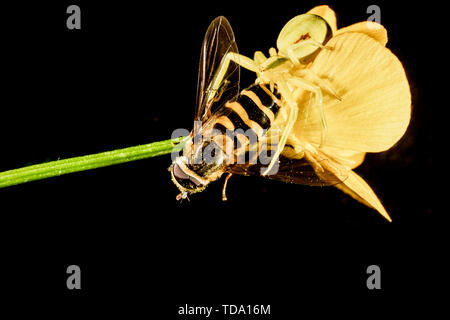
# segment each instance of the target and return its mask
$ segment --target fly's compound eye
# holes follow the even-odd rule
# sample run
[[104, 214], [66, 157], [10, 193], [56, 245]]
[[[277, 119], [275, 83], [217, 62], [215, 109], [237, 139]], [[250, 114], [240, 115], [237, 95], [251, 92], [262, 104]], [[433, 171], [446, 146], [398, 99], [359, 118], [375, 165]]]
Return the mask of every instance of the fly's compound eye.
[[202, 185], [201, 182], [197, 180], [194, 176], [188, 174], [176, 163], [175, 163], [172, 168], [172, 175], [176, 183], [183, 188], [189, 191], [190, 190], [194, 190], [199, 188], [203, 186]]

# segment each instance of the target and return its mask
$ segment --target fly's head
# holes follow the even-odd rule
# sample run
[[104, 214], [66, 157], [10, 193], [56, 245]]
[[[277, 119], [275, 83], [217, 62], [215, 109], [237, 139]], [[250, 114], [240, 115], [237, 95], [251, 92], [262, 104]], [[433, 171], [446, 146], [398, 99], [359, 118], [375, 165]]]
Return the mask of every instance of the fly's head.
[[177, 200], [185, 199], [188, 195], [203, 191], [209, 183], [218, 179], [225, 172], [226, 166], [226, 156], [221, 147], [211, 139], [204, 139], [193, 144], [192, 139], [185, 144], [182, 156], [176, 157], [169, 169], [173, 183], [177, 186], [181, 193], [177, 196]]

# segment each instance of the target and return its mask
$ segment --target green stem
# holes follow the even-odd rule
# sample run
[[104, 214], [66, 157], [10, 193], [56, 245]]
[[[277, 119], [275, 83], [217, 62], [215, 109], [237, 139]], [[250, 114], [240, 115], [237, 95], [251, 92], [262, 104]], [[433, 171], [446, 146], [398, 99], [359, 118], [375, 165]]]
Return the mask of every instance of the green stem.
[[[0, 173], [0, 188], [11, 186], [28, 182], [62, 175], [70, 173], [88, 170], [138, 160], [153, 157], [170, 153], [176, 148], [178, 151], [184, 144], [184, 137], [176, 139], [161, 141], [148, 144], [121, 149], [89, 155], [54, 161], [25, 167], [7, 171]], [[174, 143], [180, 143], [174, 147]]]

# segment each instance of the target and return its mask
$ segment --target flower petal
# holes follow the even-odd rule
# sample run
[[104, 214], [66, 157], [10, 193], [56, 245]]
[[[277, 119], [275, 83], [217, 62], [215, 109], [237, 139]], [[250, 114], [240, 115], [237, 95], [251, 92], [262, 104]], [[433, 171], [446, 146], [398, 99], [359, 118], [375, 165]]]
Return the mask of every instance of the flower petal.
[[[328, 147], [361, 152], [380, 152], [388, 149], [402, 137], [410, 121], [411, 99], [409, 85], [402, 65], [392, 52], [373, 39], [361, 33], [346, 32], [332, 38], [327, 44], [334, 49], [323, 49], [311, 64], [309, 68], [335, 91], [343, 99], [340, 100], [323, 89], [323, 106], [327, 124], [326, 139], [323, 143], [323, 147]], [[290, 139], [294, 144], [302, 141], [319, 145], [321, 141], [322, 126], [319, 110], [311, 98], [311, 93], [305, 91], [298, 101], [300, 108], [299, 117], [292, 132]], [[310, 81], [314, 82], [314, 78], [310, 77]]]
[[388, 40], [387, 31], [382, 25], [377, 23], [368, 21], [363, 21], [365, 22], [360, 22], [338, 30], [335, 35], [341, 34], [347, 32], [356, 32], [363, 33], [379, 42], [383, 46], [385, 46]]
[[306, 13], [318, 15], [319, 16], [326, 20], [330, 26], [332, 30], [333, 34], [335, 34], [337, 30], [336, 16], [335, 13], [329, 6], [325, 5], [320, 5], [322, 6], [317, 6], [312, 9]]
[[351, 150], [347, 150], [339, 149], [328, 147], [324, 147], [320, 149], [324, 153], [332, 156], [334, 160], [348, 168], [353, 169], [361, 165], [365, 158], [365, 153]]
[[336, 185], [337, 188], [343, 191], [351, 196], [355, 199], [364, 204], [375, 209], [385, 218], [390, 222], [392, 222], [391, 218], [370, 186], [358, 175], [354, 172], [350, 171], [347, 179], [343, 183]]

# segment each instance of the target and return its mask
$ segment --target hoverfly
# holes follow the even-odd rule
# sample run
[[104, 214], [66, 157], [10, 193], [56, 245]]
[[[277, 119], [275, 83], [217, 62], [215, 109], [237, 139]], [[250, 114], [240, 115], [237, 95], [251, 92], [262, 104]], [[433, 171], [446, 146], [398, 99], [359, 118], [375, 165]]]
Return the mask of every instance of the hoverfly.
[[[312, 185], [326, 185], [339, 183], [341, 179], [345, 179], [345, 173], [340, 174], [339, 178], [322, 174], [321, 178], [316, 174], [314, 168], [309, 161], [292, 159], [282, 156], [276, 159], [279, 162], [278, 171], [274, 174], [264, 174], [261, 170], [262, 164], [249, 162], [236, 164], [236, 158], [243, 155], [254, 147], [253, 143], [259, 143], [266, 138], [284, 103], [276, 84], [272, 82], [262, 83], [256, 83], [239, 92], [240, 76], [240, 64], [255, 72], [262, 73], [264, 68], [272, 69], [286, 63], [288, 59], [282, 56], [274, 55], [272, 59], [267, 59], [263, 65], [257, 67], [246, 57], [239, 55], [233, 32], [228, 20], [224, 17], [218, 17], [210, 24], [202, 46], [198, 81], [197, 106], [195, 120], [198, 125], [191, 134], [191, 138], [186, 145], [184, 155], [176, 159], [171, 167], [172, 179], [182, 193], [178, 198], [184, 198], [189, 194], [202, 191], [209, 183], [218, 179], [222, 174], [227, 173], [229, 178], [232, 174], [254, 175], [258, 174], [268, 178]], [[227, 129], [231, 132], [238, 129], [254, 131], [257, 140], [253, 142], [247, 137], [238, 136], [237, 143], [230, 142], [234, 148], [233, 160], [222, 150], [224, 145], [218, 142], [218, 137], [226, 141], [225, 135]], [[216, 161], [204, 162], [205, 150], [215, 144]], [[323, 45], [327, 37], [321, 39], [322, 43], [318, 42], [308, 52], [303, 45], [301, 55], [305, 57]], [[203, 138], [200, 146], [196, 146], [194, 142], [195, 130]], [[311, 40], [310, 32], [304, 32], [297, 43], [301, 40]], [[328, 34], [329, 28], [322, 18], [324, 28], [321, 35]], [[292, 58], [298, 60], [294, 54], [291, 47], [288, 52]], [[224, 191], [222, 198], [226, 199]], [[320, 19], [317, 15], [313, 19]], [[270, 145], [269, 150], [275, 146]], [[211, 134], [215, 130], [217, 134]]]
[[[333, 65], [340, 61], [340, 49], [333, 53], [334, 47], [344, 47], [332, 39], [332, 28], [325, 19], [318, 15], [307, 13], [294, 18], [285, 25], [277, 40], [278, 51], [272, 47], [269, 51], [270, 57], [266, 58], [262, 52], [257, 51], [253, 60], [239, 54], [232, 29], [226, 17], [218, 17], [211, 23], [206, 33], [201, 50], [194, 129], [185, 142], [183, 155], [176, 157], [170, 168], [172, 180], [181, 192], [176, 199], [184, 199], [190, 194], [203, 191], [208, 184], [227, 174], [221, 196], [225, 201], [227, 180], [234, 174], [259, 176], [291, 183], [319, 186], [335, 185], [361, 202], [377, 210], [390, 221], [389, 216], [372, 190], [363, 179], [351, 170], [362, 162], [365, 153], [349, 148], [336, 149], [332, 133], [336, 131], [335, 121], [330, 123], [330, 132], [324, 110], [324, 100], [333, 105], [344, 105], [350, 92], [340, 88], [339, 83], [327, 80], [327, 75], [321, 77], [314, 69], [315, 65]], [[240, 66], [256, 73], [256, 82], [240, 92]], [[347, 36], [342, 38], [351, 46], [357, 46]], [[391, 145], [403, 135], [404, 131], [391, 139]], [[346, 128], [350, 133], [353, 128]]]

